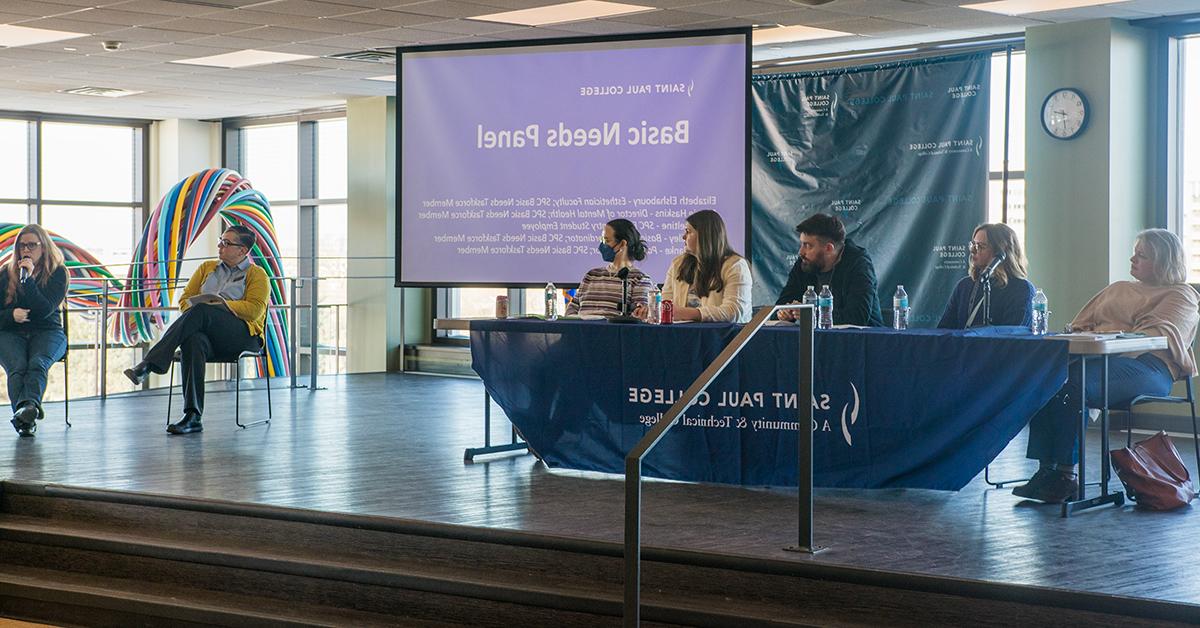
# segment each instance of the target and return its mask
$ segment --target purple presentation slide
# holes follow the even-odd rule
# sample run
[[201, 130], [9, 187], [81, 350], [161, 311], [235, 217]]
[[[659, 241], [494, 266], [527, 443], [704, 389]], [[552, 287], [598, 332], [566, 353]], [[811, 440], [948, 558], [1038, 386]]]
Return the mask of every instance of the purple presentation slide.
[[409, 284], [576, 284], [588, 269], [603, 266], [597, 247], [605, 222], [626, 217], [638, 227], [648, 247], [648, 258], [638, 265], [660, 284], [672, 259], [681, 252], [685, 217], [698, 210], [713, 209], [723, 216], [734, 248], [743, 253], [746, 225], [746, 130], [747, 50], [743, 34], [687, 38], [405, 53], [400, 57], [401, 168], [399, 222], [399, 282]]

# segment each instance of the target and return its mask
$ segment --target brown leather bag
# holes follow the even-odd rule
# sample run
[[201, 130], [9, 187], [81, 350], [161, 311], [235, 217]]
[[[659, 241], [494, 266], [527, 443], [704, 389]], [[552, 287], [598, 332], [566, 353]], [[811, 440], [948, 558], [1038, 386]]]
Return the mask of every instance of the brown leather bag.
[[1178, 452], [1164, 431], [1129, 447], [1111, 451], [1111, 461], [1126, 490], [1128, 497], [1142, 507], [1155, 510], [1170, 510], [1187, 505], [1196, 495], [1189, 473]]

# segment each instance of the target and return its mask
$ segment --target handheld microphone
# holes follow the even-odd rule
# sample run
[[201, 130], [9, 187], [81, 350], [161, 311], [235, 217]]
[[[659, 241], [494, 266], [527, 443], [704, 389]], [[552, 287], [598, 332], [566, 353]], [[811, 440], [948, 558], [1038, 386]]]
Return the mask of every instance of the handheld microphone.
[[1007, 253], [1003, 251], [1000, 251], [988, 266], [981, 274], [981, 280], [989, 280], [995, 271], [1007, 258]]
[[609, 322], [616, 323], [630, 324], [641, 322], [637, 318], [629, 315], [628, 300], [628, 281], [629, 267], [623, 267], [616, 273], [622, 282], [622, 295], [619, 315], [609, 319]]
[[[21, 283], [25, 282], [29, 278], [30, 274], [29, 270], [23, 266], [19, 267], [19, 279]], [[21, 258], [20, 260], [31, 259], [27, 256]]]

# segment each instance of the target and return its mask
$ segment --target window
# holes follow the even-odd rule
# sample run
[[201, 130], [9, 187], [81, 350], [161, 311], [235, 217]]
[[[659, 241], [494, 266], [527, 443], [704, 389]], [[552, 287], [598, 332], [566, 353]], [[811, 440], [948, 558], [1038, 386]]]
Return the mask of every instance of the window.
[[[1007, 57], [1005, 53], [993, 54], [990, 81], [989, 156], [988, 221], [993, 223], [1004, 222], [1014, 229], [1019, 239], [1023, 242], [1025, 219], [1024, 179], [1025, 157], [1025, 53], [1021, 51], [1012, 51], [1011, 88], [1006, 90]], [[1008, 152], [1008, 186], [1007, 213], [1003, 196], [1004, 188], [1004, 159], [1005, 101], [1006, 97], [1009, 105]]]
[[1178, 216], [1176, 226], [1188, 255], [1189, 280], [1195, 282], [1200, 276], [1200, 75], [1200, 36], [1176, 39], [1178, 49], [1176, 77], [1178, 81], [1177, 102], [1178, 122], [1177, 181], [1174, 193]]
[[[28, 135], [29, 123], [23, 120], [8, 120], [0, 119], [0, 199], [26, 199], [29, 195], [29, 177], [28, 162], [29, 142]], [[23, 218], [15, 222], [24, 222]]]
[[[148, 207], [144, 187], [147, 175], [145, 138], [149, 124], [78, 118], [65, 120], [23, 115], [19, 119], [0, 116], [0, 222], [25, 223], [34, 220], [97, 257], [116, 277], [124, 276], [136, 245]], [[97, 312], [73, 310], [69, 318], [71, 357], [69, 364], [71, 397], [94, 396], [102, 389], [97, 348], [106, 335]], [[109, 343], [108, 372], [102, 383], [108, 392], [129, 391], [134, 387], [120, 373], [137, 360], [142, 351]], [[46, 401], [63, 399], [63, 368], [58, 366], [50, 368]], [[7, 399], [4, 385], [0, 385], [0, 399]]]
[[[342, 372], [346, 369], [347, 315], [346, 307], [347, 243], [347, 130], [345, 117], [320, 116], [314, 119], [302, 115], [285, 117], [285, 121], [226, 121], [226, 142], [234, 147], [227, 151], [226, 166], [242, 173], [270, 201], [284, 274], [289, 277], [299, 277], [307, 274], [310, 261], [315, 261], [315, 273], [318, 278], [318, 372], [322, 374]], [[308, 294], [302, 287], [297, 293], [298, 315], [299, 373], [306, 372], [310, 354], [307, 312]]]

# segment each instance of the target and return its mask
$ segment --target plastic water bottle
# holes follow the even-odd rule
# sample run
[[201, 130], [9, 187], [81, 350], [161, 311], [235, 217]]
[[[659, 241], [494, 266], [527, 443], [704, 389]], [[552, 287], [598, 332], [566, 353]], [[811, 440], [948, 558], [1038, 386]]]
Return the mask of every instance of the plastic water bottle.
[[555, 285], [551, 282], [546, 284], [544, 297], [545, 301], [545, 318], [548, 320], [556, 320], [558, 317], [558, 294]]
[[897, 289], [893, 298], [893, 327], [897, 330], [906, 330], [908, 326], [909, 311], [910, 311], [908, 296], [903, 285], [898, 285]]
[[809, 285], [802, 298], [802, 303], [805, 305], [811, 305], [816, 306], [818, 299], [814, 286]]
[[650, 309], [648, 322], [652, 324], [659, 324], [661, 320], [662, 298], [661, 288], [655, 287], [652, 292], [649, 301], [649, 305]]
[[817, 301], [818, 311], [818, 321], [817, 325], [818, 329], [831, 329], [833, 324], [833, 295], [828, 285], [823, 285]]
[[1032, 302], [1032, 315], [1031, 330], [1032, 334], [1040, 336], [1046, 334], [1048, 329], [1048, 301], [1044, 292], [1040, 288], [1036, 292]]

